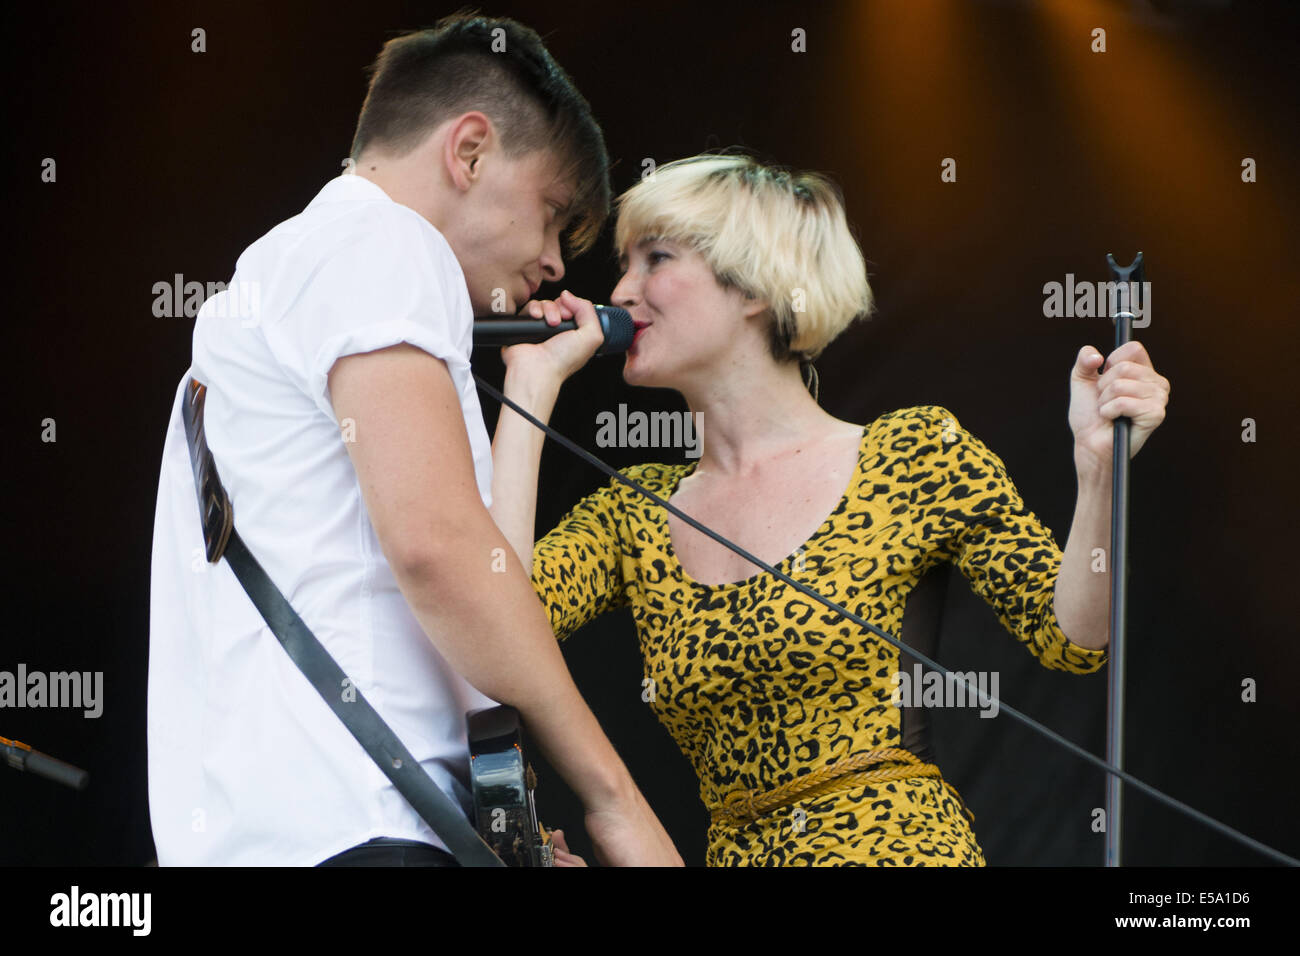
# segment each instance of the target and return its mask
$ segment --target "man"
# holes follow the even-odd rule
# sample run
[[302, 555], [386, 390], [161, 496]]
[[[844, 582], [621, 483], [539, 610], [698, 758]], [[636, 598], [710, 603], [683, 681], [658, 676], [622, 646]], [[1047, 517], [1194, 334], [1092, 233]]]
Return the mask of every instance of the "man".
[[160, 480], [152, 569], [148, 737], [151, 817], [160, 865], [308, 865], [354, 861], [451, 863], [445, 846], [395, 789], [297, 669], [256, 611], [226, 562], [207, 563], [179, 405], [187, 375], [207, 385], [204, 430], [242, 539], [304, 621], [445, 792], [462, 794], [468, 762], [464, 713], [500, 701], [517, 707], [537, 742], [585, 805], [587, 830], [605, 863], [680, 864], [680, 857], [576, 691], [529, 579], [490, 515], [491, 452], [468, 362], [474, 313], [514, 311], [544, 282], [562, 278], [561, 236], [585, 249], [609, 211], [608, 157], [589, 108], [533, 31], [512, 21], [459, 16], [387, 43], [376, 62], [353, 144], [351, 171], [327, 184], [303, 212], [276, 227], [242, 253], [229, 290], [206, 302], [195, 325], [192, 366], [176, 392]]

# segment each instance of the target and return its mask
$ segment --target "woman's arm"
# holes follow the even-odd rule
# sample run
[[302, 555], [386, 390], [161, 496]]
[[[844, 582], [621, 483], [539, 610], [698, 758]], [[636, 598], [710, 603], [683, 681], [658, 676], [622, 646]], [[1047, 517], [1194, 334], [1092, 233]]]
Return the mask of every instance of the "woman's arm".
[[[526, 571], [531, 571], [540, 460], [545, 434], [503, 403], [492, 444], [493, 467], [491, 516], [519, 557]], [[512, 379], [512, 369], [508, 367], [502, 392], [541, 421], [548, 422], [558, 394], [559, 385], [545, 382]]]
[[1062, 630], [1073, 644], [1090, 649], [1100, 649], [1108, 646], [1110, 576], [1097, 570], [1109, 570], [1109, 559], [1099, 568], [1093, 549], [1109, 550], [1111, 495], [1110, 477], [1090, 473], [1079, 475], [1077, 502], [1054, 593], [1055, 614]]
[[1118, 348], [1105, 360], [1106, 371], [1098, 375], [1103, 357], [1092, 347], [1081, 348], [1071, 375], [1071, 402], [1068, 420], [1075, 437], [1074, 454], [1078, 486], [1076, 507], [1054, 594], [1055, 614], [1062, 630], [1074, 644], [1091, 649], [1105, 648], [1108, 642], [1111, 557], [1109, 553], [1112, 494], [1113, 422], [1119, 416], [1130, 417], [1130, 456], [1135, 455], [1164, 417], [1170, 390], [1169, 381], [1155, 371], [1144, 346], [1134, 340]]
[[[961, 425], [952, 412], [941, 406], [918, 406], [891, 414], [896, 443], [901, 447], [909, 437], [913, 446], [905, 459], [913, 532], [918, 545], [933, 558], [941, 555], [959, 568], [972, 587], [995, 612], [1003, 627], [1026, 646], [1045, 668], [1090, 674], [1105, 663], [1107, 652], [1075, 643], [1054, 614], [1055, 595], [1063, 554], [1049, 528], [1028, 508], [998, 455]], [[1086, 543], [1086, 535], [1078, 535], [1076, 546]]]
[[[522, 314], [545, 319], [552, 325], [573, 317], [578, 329], [555, 336], [543, 343], [511, 346], [501, 352], [507, 367], [502, 393], [539, 420], [548, 424], [562, 382], [589, 360], [604, 340], [593, 304], [564, 291], [557, 301], [530, 301]], [[545, 433], [503, 403], [492, 444], [493, 470], [491, 516], [519, 557], [526, 571], [532, 569], [538, 475]]]

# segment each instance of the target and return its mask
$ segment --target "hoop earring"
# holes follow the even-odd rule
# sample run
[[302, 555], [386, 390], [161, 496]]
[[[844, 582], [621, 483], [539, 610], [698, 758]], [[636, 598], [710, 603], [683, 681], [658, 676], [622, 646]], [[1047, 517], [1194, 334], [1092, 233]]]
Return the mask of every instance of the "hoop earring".
[[803, 382], [810, 392], [815, 402], [819, 402], [819, 377], [815, 366], [811, 360], [802, 360], [801, 365]]

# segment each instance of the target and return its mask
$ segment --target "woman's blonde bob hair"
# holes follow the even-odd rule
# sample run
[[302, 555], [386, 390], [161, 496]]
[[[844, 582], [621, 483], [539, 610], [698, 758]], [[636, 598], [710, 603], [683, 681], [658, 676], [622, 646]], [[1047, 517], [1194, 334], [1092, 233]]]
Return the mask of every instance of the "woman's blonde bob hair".
[[875, 307], [861, 251], [848, 226], [839, 188], [827, 178], [814, 172], [791, 172], [739, 154], [703, 154], [664, 164], [618, 197], [615, 247], [621, 259], [632, 244], [655, 238], [684, 243], [702, 255], [721, 284], [767, 304], [772, 316], [770, 343], [773, 356], [778, 362], [796, 359], [808, 364], [854, 320], [868, 317]]

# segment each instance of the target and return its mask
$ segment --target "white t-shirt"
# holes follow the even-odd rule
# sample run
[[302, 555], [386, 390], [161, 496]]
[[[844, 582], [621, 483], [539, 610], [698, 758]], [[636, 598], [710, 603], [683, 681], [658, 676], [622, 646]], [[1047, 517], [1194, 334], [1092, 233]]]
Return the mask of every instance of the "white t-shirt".
[[189, 374], [207, 386], [204, 429], [220, 477], [232, 500], [236, 528], [252, 554], [355, 685], [444, 790], [465, 804], [468, 766], [465, 712], [494, 704], [453, 672], [422, 630], [399, 590], [368, 515], [328, 390], [328, 373], [337, 358], [406, 342], [444, 360], [459, 393], [481, 498], [490, 505], [490, 446], [469, 364], [473, 318], [464, 276], [447, 241], [428, 221], [361, 176], [344, 174], [328, 183], [302, 213], [275, 227], [241, 254], [229, 288], [206, 301], [194, 327], [192, 367], [178, 385], [163, 453], [152, 552], [148, 716], [149, 801], [159, 865], [311, 865], [376, 836], [408, 838], [445, 846], [389, 782], [297, 668], [261, 618], [225, 560], [208, 565], [179, 403]]

